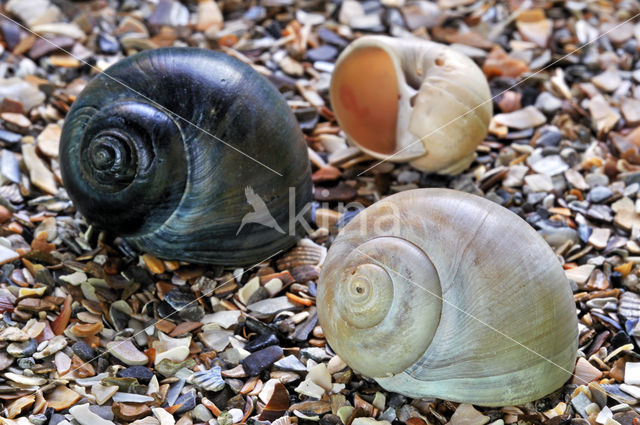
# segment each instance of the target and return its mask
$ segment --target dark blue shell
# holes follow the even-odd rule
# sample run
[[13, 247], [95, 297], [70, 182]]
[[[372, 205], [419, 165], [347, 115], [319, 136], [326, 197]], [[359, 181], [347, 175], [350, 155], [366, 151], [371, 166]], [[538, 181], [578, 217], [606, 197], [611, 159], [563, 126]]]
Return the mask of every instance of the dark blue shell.
[[[92, 80], [74, 102], [63, 127], [60, 150], [61, 171], [65, 187], [78, 210], [92, 223], [124, 238], [135, 247], [163, 258], [224, 265], [247, 264], [260, 261], [294, 244], [301, 229], [292, 218], [306, 207], [311, 198], [310, 168], [306, 145], [297, 123], [286, 102], [273, 85], [247, 65], [225, 54], [193, 48], [166, 48], [141, 52], [119, 62]], [[241, 228], [242, 218], [256, 209], [248, 202], [251, 192], [261, 199], [278, 226], [255, 223], [250, 220]], [[295, 194], [290, 208], [290, 192]]]

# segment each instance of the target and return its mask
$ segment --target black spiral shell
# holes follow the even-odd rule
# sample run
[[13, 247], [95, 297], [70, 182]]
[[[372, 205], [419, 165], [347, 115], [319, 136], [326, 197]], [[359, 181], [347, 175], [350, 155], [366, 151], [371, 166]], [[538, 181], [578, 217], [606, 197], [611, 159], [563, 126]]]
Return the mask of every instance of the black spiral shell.
[[[215, 264], [247, 264], [259, 261], [294, 244], [302, 226], [293, 218], [304, 210], [311, 198], [310, 167], [305, 143], [296, 121], [286, 102], [273, 85], [247, 65], [223, 53], [193, 48], [163, 48], [139, 53], [120, 61], [92, 80], [75, 101], [65, 121], [60, 144], [60, 157], [63, 182], [75, 206], [91, 223], [122, 237], [135, 247], [163, 258]], [[243, 218], [257, 209], [250, 203], [252, 197], [262, 201], [275, 221], [250, 220], [241, 227]]]

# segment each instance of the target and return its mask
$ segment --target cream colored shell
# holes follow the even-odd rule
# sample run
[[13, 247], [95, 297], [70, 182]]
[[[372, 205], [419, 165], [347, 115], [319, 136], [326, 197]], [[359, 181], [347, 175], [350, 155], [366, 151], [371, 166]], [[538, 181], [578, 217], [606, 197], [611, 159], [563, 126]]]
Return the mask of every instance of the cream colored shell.
[[320, 323], [331, 347], [357, 372], [374, 379], [385, 389], [414, 397], [432, 396], [449, 400], [491, 406], [514, 405], [538, 399], [561, 387], [570, 376], [576, 360], [578, 330], [573, 299], [569, 284], [554, 253], [533, 228], [515, 214], [500, 206], [477, 196], [445, 189], [421, 189], [403, 192], [381, 200], [363, 211], [346, 226], [330, 248], [320, 277], [317, 303]]
[[[408, 162], [419, 170], [444, 174], [456, 174], [466, 169], [475, 158], [475, 148], [486, 136], [492, 113], [492, 104], [488, 83], [480, 68], [467, 56], [445, 45], [420, 39], [401, 39], [384, 36], [364, 36], [351, 43], [342, 53], [337, 61], [333, 76], [339, 75], [341, 68], [355, 52], [365, 48], [376, 47], [384, 50], [393, 61], [398, 87], [398, 109], [395, 151], [391, 154], [378, 152], [365, 147], [345, 130], [351, 141], [373, 157], [398, 162]], [[336, 106], [340, 101], [336, 78], [332, 78], [330, 95], [337, 121], [341, 122], [340, 108]], [[363, 76], [367, 73], [368, 69], [362, 69]]]

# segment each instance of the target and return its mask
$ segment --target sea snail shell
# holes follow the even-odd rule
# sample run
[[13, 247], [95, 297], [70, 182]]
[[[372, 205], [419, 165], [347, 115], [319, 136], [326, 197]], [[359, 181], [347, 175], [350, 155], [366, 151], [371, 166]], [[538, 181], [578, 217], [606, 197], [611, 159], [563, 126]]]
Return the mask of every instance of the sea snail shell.
[[[123, 237], [135, 247], [163, 258], [215, 264], [247, 264], [263, 260], [270, 255], [295, 243], [297, 232], [289, 230], [290, 214], [297, 214], [311, 198], [310, 167], [305, 144], [297, 123], [286, 102], [274, 86], [247, 65], [222, 53], [190, 48], [166, 48], [142, 52], [122, 60], [92, 80], [75, 101], [65, 121], [61, 138], [60, 154], [62, 178], [71, 199], [88, 221]], [[259, 213], [265, 214], [267, 218], [243, 222], [244, 218]], [[289, 205], [290, 190], [295, 190], [295, 205]]]
[[346, 226], [330, 248], [320, 277], [317, 300], [319, 319], [328, 342], [338, 355], [357, 372], [374, 379], [385, 389], [414, 397], [433, 397], [488, 406], [515, 405], [538, 399], [560, 387], [570, 376], [576, 360], [578, 331], [572, 294], [562, 268], [552, 250], [529, 225], [512, 212], [483, 198], [447, 189], [418, 189], [395, 194], [365, 209]]
[[352, 142], [374, 158], [408, 162], [417, 169], [444, 174], [456, 174], [466, 169], [475, 158], [475, 148], [486, 136], [492, 113], [492, 105], [488, 83], [480, 68], [468, 57], [444, 45], [419, 39], [401, 39], [382, 36], [364, 36], [351, 43], [338, 58], [331, 80], [330, 99], [337, 120]]

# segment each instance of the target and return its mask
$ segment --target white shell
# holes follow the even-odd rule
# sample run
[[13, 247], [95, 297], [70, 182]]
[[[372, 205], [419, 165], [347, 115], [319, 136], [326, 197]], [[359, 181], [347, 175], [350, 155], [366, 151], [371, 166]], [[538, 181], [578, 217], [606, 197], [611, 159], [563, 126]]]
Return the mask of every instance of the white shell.
[[461, 402], [492, 406], [519, 404], [537, 399], [559, 388], [571, 375], [576, 359], [578, 331], [573, 296], [562, 268], [551, 248], [525, 221], [503, 207], [477, 196], [446, 189], [420, 189], [403, 192], [381, 200], [360, 213], [346, 226], [330, 248], [320, 278], [317, 303], [320, 322], [329, 344], [355, 371], [375, 379], [385, 389], [414, 397], [430, 396]]
[[[338, 58], [332, 77], [330, 92], [332, 106], [337, 119], [351, 140], [365, 152], [376, 158], [399, 162], [410, 161], [411, 165], [420, 170], [445, 174], [456, 174], [466, 169], [475, 157], [475, 148], [486, 136], [492, 113], [492, 105], [489, 87], [485, 77], [481, 70], [471, 59], [459, 52], [442, 44], [419, 39], [401, 39], [383, 36], [364, 36], [351, 43]], [[358, 105], [360, 91], [356, 91], [353, 96], [345, 97], [344, 90], [357, 83], [357, 79], [371, 72], [365, 64], [350, 77], [341, 77], [348, 66], [354, 66], [353, 58], [364, 49], [379, 48], [387, 53], [393, 64], [398, 92], [397, 120], [393, 153], [382, 152], [369, 143], [357, 140], [346, 124], [356, 113], [365, 122], [369, 119], [375, 122], [388, 117], [372, 116], [376, 111], [367, 110], [367, 105]], [[381, 84], [371, 88], [371, 95], [381, 90]], [[395, 77], [391, 75], [387, 78], [380, 76], [384, 84]]]

